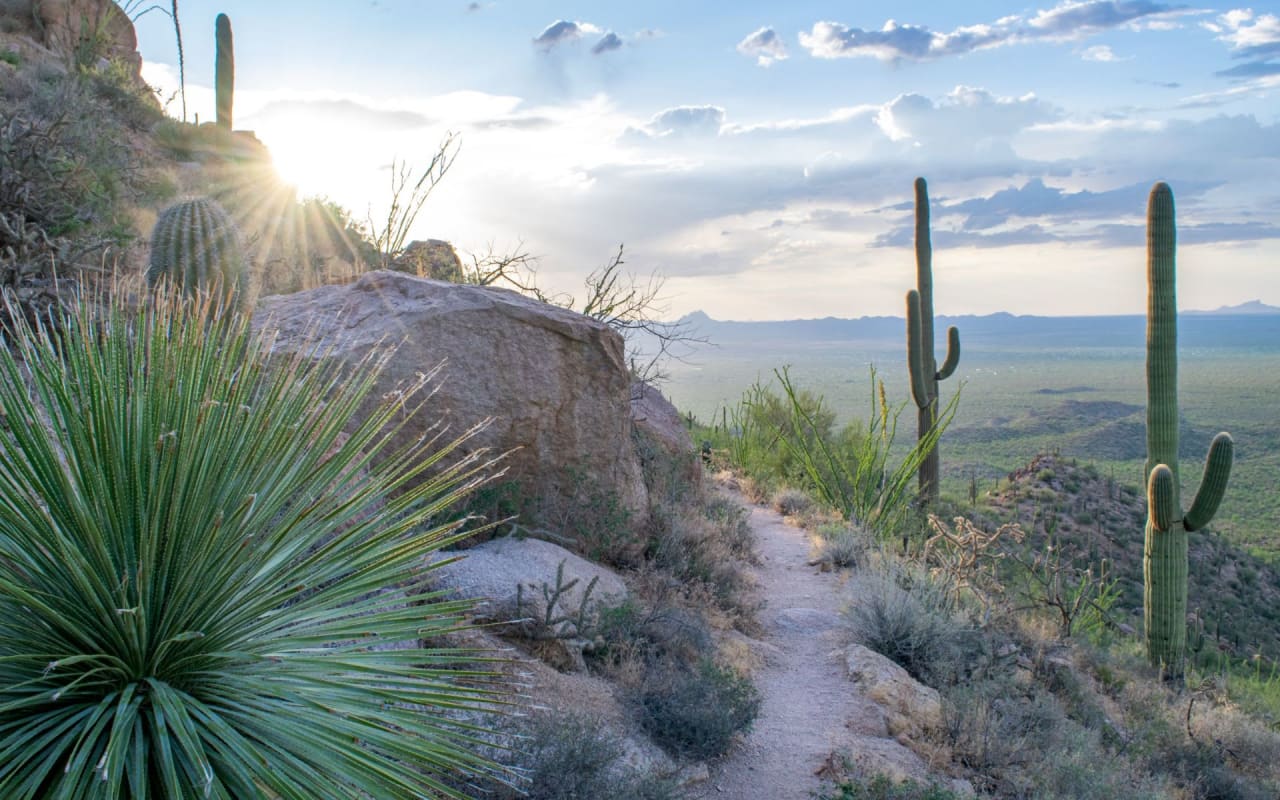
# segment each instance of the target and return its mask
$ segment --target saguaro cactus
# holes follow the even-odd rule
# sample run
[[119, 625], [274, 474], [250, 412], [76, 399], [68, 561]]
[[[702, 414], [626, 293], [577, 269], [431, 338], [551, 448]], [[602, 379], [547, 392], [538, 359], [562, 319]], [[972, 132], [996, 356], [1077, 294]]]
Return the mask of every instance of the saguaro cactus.
[[233, 129], [234, 63], [233, 37], [230, 19], [224, 14], [218, 14], [215, 24], [216, 44], [215, 77], [216, 123], [218, 127], [228, 131]]
[[226, 211], [215, 200], [200, 198], [170, 206], [161, 213], [153, 230], [149, 266], [146, 276], [149, 286], [166, 278], [190, 294], [199, 290], [225, 292], [234, 306], [244, 296], [247, 280], [247, 262], [238, 229]]
[[1147, 366], [1148, 516], [1145, 528], [1144, 565], [1144, 615], [1147, 651], [1150, 662], [1171, 678], [1181, 675], [1185, 656], [1188, 559], [1188, 534], [1209, 524], [1225, 492], [1233, 457], [1233, 441], [1227, 433], [1219, 433], [1211, 442], [1202, 480], [1189, 512], [1182, 512], [1178, 474], [1179, 428], [1177, 393], [1176, 234], [1173, 193], [1168, 185], [1160, 181], [1151, 190], [1148, 209], [1148, 283]]
[[[918, 407], [918, 438], [923, 440], [931, 434], [938, 418], [939, 382], [951, 376], [959, 362], [960, 344], [958, 328], [949, 326], [947, 354], [940, 369], [935, 358], [932, 277], [932, 258], [927, 187], [924, 178], [917, 178], [914, 185], [916, 222], [915, 243], [917, 267], [917, 289], [907, 292], [906, 303], [908, 360], [913, 400]], [[918, 482], [922, 498], [927, 502], [937, 500], [939, 490], [940, 455], [936, 444], [921, 464], [918, 475]]]

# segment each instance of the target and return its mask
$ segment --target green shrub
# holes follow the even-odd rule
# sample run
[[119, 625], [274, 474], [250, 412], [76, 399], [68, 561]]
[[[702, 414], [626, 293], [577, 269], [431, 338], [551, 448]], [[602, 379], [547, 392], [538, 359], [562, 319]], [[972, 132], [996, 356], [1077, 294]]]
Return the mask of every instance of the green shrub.
[[514, 748], [514, 769], [521, 777], [514, 787], [506, 786], [496, 787], [494, 794], [500, 800], [523, 798], [530, 800], [586, 800], [590, 798], [634, 798], [638, 800], [673, 800], [677, 796], [674, 783], [668, 779], [639, 772], [624, 763], [625, 750], [623, 740], [611, 731], [605, 721], [577, 712], [561, 714], [542, 712], [521, 719], [515, 724], [513, 732], [519, 741]]
[[123, 300], [87, 301], [51, 333], [21, 325], [0, 354], [0, 404], [8, 421], [0, 432], [0, 737], [0, 796], [7, 798], [240, 797], [460, 797], [442, 782], [457, 771], [486, 772], [492, 765], [471, 751], [473, 727], [449, 721], [455, 708], [480, 721], [491, 700], [492, 675], [461, 669], [478, 655], [422, 644], [461, 627], [468, 605], [424, 593], [423, 556], [457, 540], [455, 522], [429, 522], [466, 492], [485, 465], [423, 441], [375, 461], [386, 431], [416, 406], [392, 396], [353, 423], [388, 356], [382, 352], [350, 370], [316, 352], [269, 361], [269, 349], [241, 317], [213, 319], [210, 305], [160, 298], [135, 311]]
[[793, 516], [803, 514], [812, 510], [815, 502], [804, 492], [797, 489], [782, 489], [774, 495], [772, 504], [775, 511], [779, 514], [785, 516]]
[[952, 603], [943, 589], [921, 574], [891, 569], [867, 574], [866, 589], [845, 612], [855, 640], [900, 665], [913, 677], [927, 685], [938, 686], [954, 681], [964, 672], [967, 651], [975, 640], [971, 632], [958, 622]]
[[826, 568], [835, 569], [856, 567], [864, 562], [870, 548], [869, 534], [849, 524], [827, 524], [819, 527], [816, 560]]
[[758, 714], [761, 700], [759, 693], [751, 681], [705, 658], [695, 669], [675, 667], [650, 673], [638, 699], [641, 725], [654, 741], [673, 754], [698, 759], [712, 758], [727, 752], [736, 734], [749, 729]]

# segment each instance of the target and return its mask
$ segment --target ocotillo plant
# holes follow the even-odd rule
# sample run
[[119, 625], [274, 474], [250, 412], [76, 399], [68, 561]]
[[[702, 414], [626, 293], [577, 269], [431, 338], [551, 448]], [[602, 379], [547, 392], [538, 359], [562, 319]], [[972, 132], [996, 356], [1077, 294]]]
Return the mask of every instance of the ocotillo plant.
[[228, 131], [232, 130], [233, 121], [234, 69], [233, 35], [230, 20], [225, 14], [218, 14], [215, 24], [216, 44], [215, 77], [216, 123], [218, 127]]
[[160, 214], [152, 234], [149, 266], [146, 276], [149, 286], [165, 278], [191, 295], [199, 290], [224, 292], [228, 295], [232, 305], [236, 305], [244, 296], [247, 282], [247, 261], [237, 227], [228, 214], [215, 200], [199, 198], [177, 204], [166, 209]]
[[1147, 336], [1147, 470], [1148, 516], [1145, 528], [1144, 567], [1144, 615], [1148, 660], [1170, 678], [1181, 675], [1185, 655], [1188, 560], [1188, 533], [1203, 528], [1213, 518], [1225, 491], [1232, 463], [1233, 443], [1228, 433], [1218, 433], [1210, 446], [1202, 481], [1189, 512], [1182, 512], [1178, 474], [1179, 428], [1177, 393], [1176, 235], [1173, 193], [1167, 184], [1159, 182], [1151, 190], [1148, 209], [1148, 280], [1149, 290]]
[[[913, 399], [918, 407], [918, 440], [924, 440], [930, 436], [937, 421], [939, 393], [939, 381], [947, 379], [954, 371], [960, 358], [960, 342], [958, 328], [949, 326], [947, 354], [942, 367], [938, 367], [935, 357], [932, 279], [932, 261], [927, 186], [924, 178], [917, 178], [914, 185], [916, 222], [915, 241], [917, 268], [917, 289], [908, 292], [906, 298], [908, 361]], [[939, 491], [940, 456], [936, 444], [919, 467], [918, 482], [922, 499], [927, 502], [936, 501]]]

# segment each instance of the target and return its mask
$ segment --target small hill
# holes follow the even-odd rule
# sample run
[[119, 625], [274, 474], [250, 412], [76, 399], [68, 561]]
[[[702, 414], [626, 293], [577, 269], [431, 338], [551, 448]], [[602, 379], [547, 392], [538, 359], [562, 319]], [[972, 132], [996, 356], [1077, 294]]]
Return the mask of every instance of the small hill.
[[[1028, 533], [1026, 547], [1041, 550], [1054, 540], [1080, 566], [1106, 561], [1120, 591], [1113, 618], [1141, 630], [1143, 599], [1143, 543], [1146, 506], [1145, 496], [1093, 467], [1052, 454], [1042, 454], [1011, 474], [999, 489], [988, 494], [981, 512], [988, 524], [1017, 520]], [[1280, 571], [1209, 530], [1191, 534], [1188, 597], [1191, 650], [1206, 656], [1217, 650], [1242, 659], [1258, 653], [1271, 660], [1280, 659]]]

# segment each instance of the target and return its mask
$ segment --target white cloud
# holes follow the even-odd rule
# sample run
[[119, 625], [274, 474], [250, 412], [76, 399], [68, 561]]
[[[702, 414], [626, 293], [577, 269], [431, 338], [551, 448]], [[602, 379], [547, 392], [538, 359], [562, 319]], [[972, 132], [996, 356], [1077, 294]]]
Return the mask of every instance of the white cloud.
[[1178, 7], [1147, 0], [1085, 0], [1081, 2], [1063, 2], [1051, 9], [1040, 11], [1030, 18], [1014, 15], [1001, 18], [992, 23], [963, 26], [946, 33], [933, 31], [924, 26], [887, 21], [880, 30], [867, 30], [829, 21], [816, 22], [810, 32], [800, 32], [800, 44], [817, 58], [869, 57], [888, 62], [907, 60], [919, 61], [969, 53], [974, 51], [1039, 40], [1060, 41], [1080, 39], [1101, 31], [1139, 22], [1150, 24], [1168, 20], [1168, 16], [1182, 13]]
[[548, 52], [561, 44], [577, 40], [588, 34], [601, 34], [605, 32], [593, 23], [577, 21], [558, 20], [545, 28], [533, 41], [534, 45]]
[[774, 63], [788, 58], [788, 54], [785, 44], [773, 28], [765, 26], [759, 29], [745, 37], [737, 46], [737, 51], [746, 56], [756, 58], [758, 64], [763, 67], [767, 67]]
[[1109, 63], [1130, 60], [1129, 58], [1123, 58], [1116, 55], [1109, 46], [1103, 45], [1098, 45], [1087, 48], [1081, 52], [1081, 58], [1088, 61], [1093, 61]]

